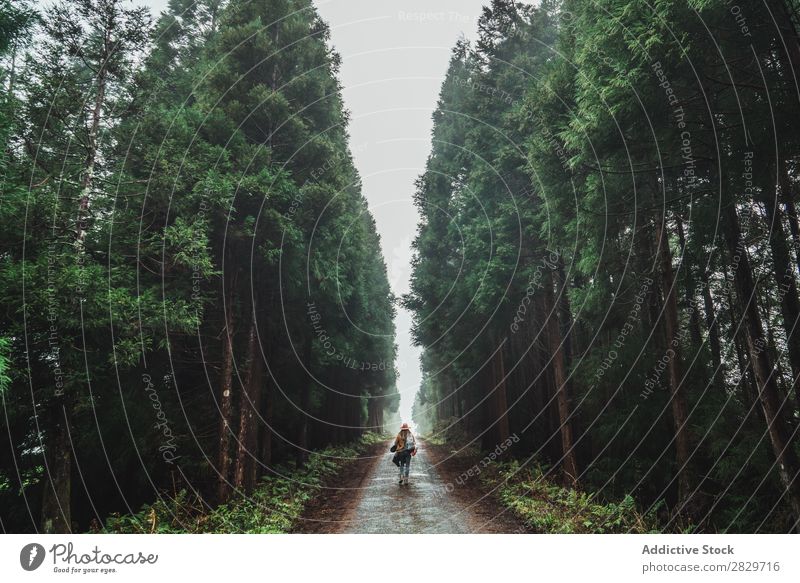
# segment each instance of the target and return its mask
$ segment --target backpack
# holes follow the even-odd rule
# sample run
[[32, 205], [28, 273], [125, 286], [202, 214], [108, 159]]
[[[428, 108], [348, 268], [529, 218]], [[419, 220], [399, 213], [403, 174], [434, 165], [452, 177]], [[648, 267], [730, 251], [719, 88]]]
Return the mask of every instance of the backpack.
[[412, 434], [410, 432], [404, 446], [405, 451], [411, 451], [415, 449], [415, 440]]

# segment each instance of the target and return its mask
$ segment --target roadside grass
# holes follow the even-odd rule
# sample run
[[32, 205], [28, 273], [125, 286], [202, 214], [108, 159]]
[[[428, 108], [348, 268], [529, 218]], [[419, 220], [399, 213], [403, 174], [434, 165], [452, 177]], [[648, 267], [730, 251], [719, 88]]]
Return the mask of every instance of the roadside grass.
[[481, 474], [481, 481], [488, 489], [493, 489], [503, 504], [509, 508], [535, 532], [544, 533], [576, 533], [589, 534], [612, 533], [661, 533], [656, 516], [659, 506], [644, 515], [637, 508], [634, 499], [629, 495], [619, 502], [601, 502], [592, 494], [559, 485], [552, 478], [548, 477], [540, 466], [532, 465], [521, 468], [517, 460], [494, 463]]
[[[627, 495], [620, 501], [605, 501], [595, 494], [563, 486], [540, 465], [534, 462], [521, 466], [519, 460], [506, 458], [485, 462], [479, 441], [470, 439], [456, 418], [440, 420], [426, 438], [431, 444], [448, 448], [452, 456], [475, 462], [472, 467], [486, 491], [492, 491], [501, 504], [511, 510], [531, 531], [541, 533], [660, 533], [658, 514], [663, 505], [657, 504], [645, 515], [639, 510], [633, 497]], [[456, 451], [454, 444], [459, 446]]]
[[331, 447], [311, 454], [307, 463], [300, 469], [293, 463], [276, 467], [273, 475], [263, 477], [250, 496], [242, 496], [211, 509], [196, 495], [181, 489], [174, 497], [165, 497], [151, 504], [144, 505], [137, 513], [125, 515], [114, 514], [107, 519], [105, 527], [99, 532], [133, 534], [158, 533], [168, 534], [187, 533], [246, 533], [250, 534], [285, 533], [290, 532], [310, 500], [321, 492], [325, 482], [337, 474], [351, 459], [360, 455], [371, 446], [389, 440], [388, 436], [368, 432], [358, 441], [350, 444]]

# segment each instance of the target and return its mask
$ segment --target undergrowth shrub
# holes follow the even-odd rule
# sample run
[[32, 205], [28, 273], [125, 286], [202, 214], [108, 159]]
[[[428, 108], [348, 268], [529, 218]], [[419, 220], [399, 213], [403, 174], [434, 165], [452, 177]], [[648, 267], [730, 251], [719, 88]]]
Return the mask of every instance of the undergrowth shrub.
[[277, 466], [272, 475], [264, 476], [250, 495], [240, 497], [211, 509], [199, 496], [184, 489], [173, 496], [162, 495], [155, 502], [145, 505], [136, 513], [125, 515], [115, 514], [108, 518], [101, 532], [116, 533], [285, 533], [290, 531], [304, 510], [309, 500], [320, 492], [326, 480], [334, 476], [348, 461], [360, 455], [369, 446], [386, 441], [389, 437], [368, 432], [357, 442], [347, 445], [331, 447], [311, 454], [306, 464], [299, 468], [293, 463]]
[[634, 499], [629, 495], [617, 502], [600, 501], [592, 494], [556, 484], [539, 465], [520, 466], [517, 460], [495, 463], [494, 465], [480, 476], [484, 485], [495, 490], [502, 503], [512, 509], [533, 531], [547, 533], [638, 533], [659, 532], [656, 516], [659, 504], [643, 515], [637, 508]]

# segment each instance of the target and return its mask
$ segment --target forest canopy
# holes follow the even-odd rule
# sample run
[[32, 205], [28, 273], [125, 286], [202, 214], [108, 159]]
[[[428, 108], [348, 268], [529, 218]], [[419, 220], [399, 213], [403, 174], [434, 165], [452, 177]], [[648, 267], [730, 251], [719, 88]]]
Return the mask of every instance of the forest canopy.
[[3, 531], [65, 532], [99, 526], [110, 513], [131, 512], [165, 491], [184, 487], [212, 505], [252, 491], [260, 477], [275, 475], [280, 464], [304, 464], [311, 450], [352, 441], [366, 431], [382, 431], [384, 411], [397, 408], [393, 304], [374, 220], [366, 204], [348, 145], [347, 122], [337, 75], [340, 57], [330, 48], [329, 31], [309, 0], [219, 1], [172, 0], [159, 18], [123, 0], [65, 0], [43, 8], [3, 0], [0, 22], [3, 31], [2, 190], [0, 249], [0, 373], [4, 416], [0, 462], [0, 502]]
[[484, 9], [477, 39], [456, 44], [434, 116], [432, 151], [417, 185], [416, 202], [422, 219], [416, 239], [412, 290], [403, 301], [415, 314], [415, 339], [423, 348], [423, 385], [414, 407], [419, 424], [439, 432], [462, 431], [488, 451], [514, 434], [521, 439], [514, 449], [529, 464], [546, 464], [545, 476], [612, 500], [632, 495], [645, 510], [657, 510], [665, 528], [753, 532], [794, 530], [800, 518], [800, 483], [797, 433], [800, 422], [800, 347], [798, 290], [800, 235], [795, 199], [800, 186], [799, 111], [800, 19], [797, 2], [771, 0], [737, 5], [724, 1], [544, 0], [536, 5], [496, 0]]
[[285, 532], [320, 485], [367, 444], [376, 445], [398, 410], [395, 316], [398, 305], [413, 313], [413, 340], [422, 350], [422, 381], [413, 409], [421, 443], [444, 445], [455, 459], [476, 447], [498, 481], [496, 499], [541, 526], [543, 505], [563, 508], [561, 531], [788, 532], [800, 529], [800, 222], [795, 199], [800, 191], [800, 5], [794, 0], [734, 4], [723, 0], [543, 0], [535, 3], [487, 0], [474, 39], [455, 43], [434, 111], [430, 154], [411, 195], [419, 212], [409, 294], [394, 297], [377, 231], [349, 145], [348, 122], [330, 30], [310, 0], [172, 0], [160, 15], [127, 0], [58, 0], [44, 5], [18, 0], [0, 0], [0, 122], [2, 193], [0, 204], [0, 528], [5, 532], [193, 532], [222, 531]]

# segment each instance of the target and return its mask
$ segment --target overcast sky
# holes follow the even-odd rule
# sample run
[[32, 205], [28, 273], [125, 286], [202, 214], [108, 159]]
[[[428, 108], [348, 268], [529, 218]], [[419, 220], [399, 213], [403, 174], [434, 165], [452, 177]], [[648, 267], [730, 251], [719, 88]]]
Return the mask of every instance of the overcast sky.
[[[422, 172], [430, 149], [431, 118], [453, 46], [461, 34], [474, 39], [477, 20], [485, 0], [317, 0], [316, 5], [321, 15], [330, 24], [332, 43], [342, 57], [341, 80], [345, 105], [351, 114], [350, 136], [356, 165], [362, 177], [365, 195], [376, 220], [393, 290], [399, 295], [409, 291], [411, 244], [415, 234], [418, 216], [413, 205], [414, 181]], [[412, 345], [410, 335], [411, 315], [401, 308], [396, 316], [399, 372], [398, 388], [402, 396], [400, 412], [403, 420], [410, 420], [413, 401], [420, 382], [419, 349]], [[140, 0], [158, 12], [166, 6], [166, 0]]]
[[[356, 165], [362, 177], [365, 195], [376, 220], [393, 290], [398, 295], [409, 291], [411, 244], [415, 235], [418, 216], [413, 204], [414, 182], [423, 170], [430, 148], [432, 116], [453, 46], [460, 35], [474, 37], [483, 0], [320, 0], [315, 2], [322, 17], [330, 24], [332, 43], [342, 57], [341, 78], [345, 105], [352, 114], [350, 132]], [[401, 308], [396, 316], [399, 372], [398, 388], [402, 396], [400, 412], [403, 420], [410, 420], [413, 401], [420, 382], [419, 349], [411, 344], [411, 315]]]

